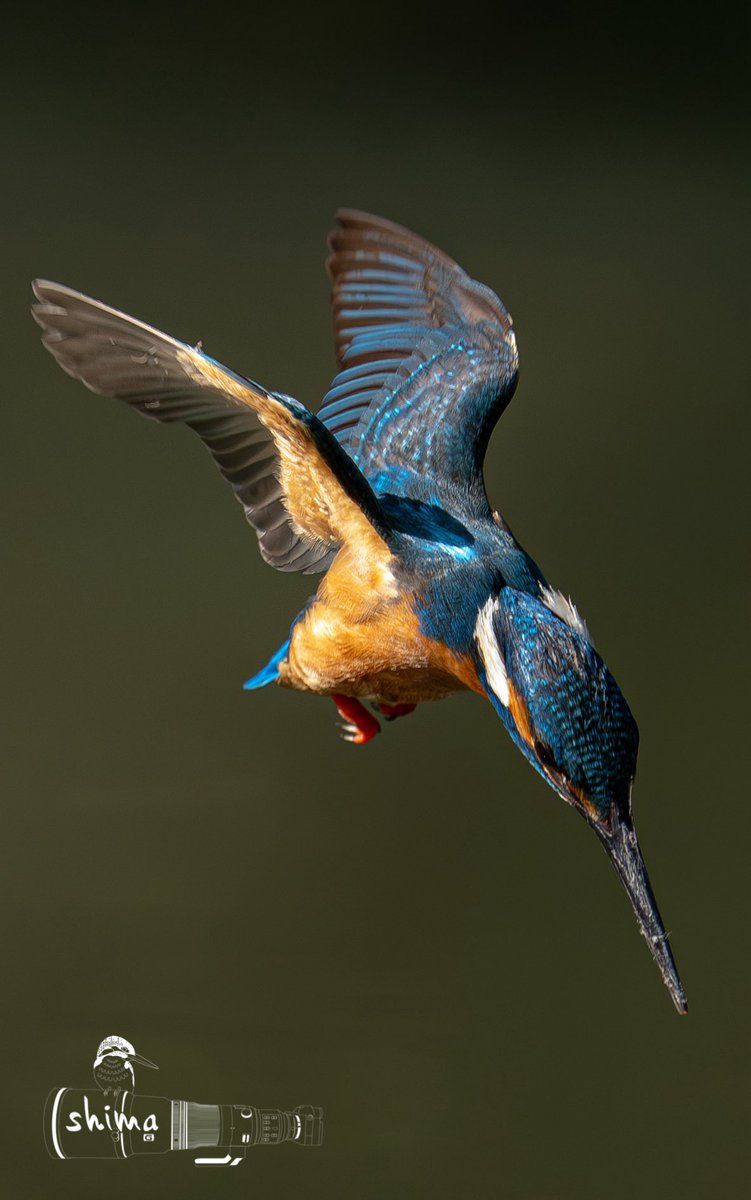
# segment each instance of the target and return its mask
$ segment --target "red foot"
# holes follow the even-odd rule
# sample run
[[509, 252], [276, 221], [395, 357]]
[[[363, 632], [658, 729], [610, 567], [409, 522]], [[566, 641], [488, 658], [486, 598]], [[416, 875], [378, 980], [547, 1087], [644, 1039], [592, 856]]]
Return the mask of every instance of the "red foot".
[[332, 698], [345, 722], [342, 727], [342, 737], [346, 740], [359, 745], [367, 743], [380, 732], [380, 725], [374, 716], [368, 712], [359, 700], [340, 694], [333, 694]]
[[390, 721], [410, 714], [416, 710], [416, 704], [402, 703], [393, 705], [379, 704], [379, 710], [386, 720]]

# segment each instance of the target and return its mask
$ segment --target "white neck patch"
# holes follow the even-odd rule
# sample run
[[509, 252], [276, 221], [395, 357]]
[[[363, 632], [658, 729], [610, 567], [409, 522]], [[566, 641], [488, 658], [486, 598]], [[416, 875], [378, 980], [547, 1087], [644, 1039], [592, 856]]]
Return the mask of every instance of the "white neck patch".
[[592, 644], [592, 639], [585, 621], [580, 615], [570, 598], [566, 598], [561, 592], [551, 587], [541, 586], [540, 595], [542, 602], [554, 613], [589, 643]]
[[480, 611], [475, 626], [474, 634], [486, 672], [488, 682], [499, 701], [508, 709], [509, 703], [509, 688], [506, 670], [493, 624], [494, 613], [498, 611], [499, 602], [497, 597], [491, 596]]

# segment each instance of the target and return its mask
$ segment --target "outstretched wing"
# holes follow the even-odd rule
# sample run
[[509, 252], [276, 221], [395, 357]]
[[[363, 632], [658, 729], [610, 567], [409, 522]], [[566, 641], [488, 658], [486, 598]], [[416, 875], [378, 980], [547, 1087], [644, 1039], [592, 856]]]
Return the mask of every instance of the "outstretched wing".
[[490, 289], [470, 278], [450, 257], [415, 234], [384, 219], [350, 210], [337, 212], [339, 227], [330, 234], [327, 268], [331, 277], [336, 347], [340, 370], [318, 413], [378, 491], [439, 502], [451, 508], [452, 502], [486, 515], [488, 510], [482, 474], [483, 460], [492, 428], [513, 394], [519, 364], [511, 318], [501, 301]]
[[308, 572], [325, 569], [339, 546], [352, 539], [379, 539], [382, 546], [390, 531], [370, 486], [328, 430], [304, 406], [292, 398], [272, 393], [228, 370], [197, 349], [64, 286], [36, 280], [34, 316], [43, 330], [43, 342], [62, 368], [97, 393], [122, 399], [150, 418], [165, 422], [182, 421], [199, 434], [245, 510], [249, 523], [255, 528], [263, 558], [279, 570]]

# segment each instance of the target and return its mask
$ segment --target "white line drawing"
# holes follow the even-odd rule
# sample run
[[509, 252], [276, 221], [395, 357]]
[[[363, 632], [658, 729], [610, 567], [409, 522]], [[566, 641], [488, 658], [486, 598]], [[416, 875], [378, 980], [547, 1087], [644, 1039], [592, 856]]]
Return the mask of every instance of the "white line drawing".
[[157, 1070], [156, 1064], [138, 1054], [130, 1041], [117, 1035], [109, 1035], [99, 1044], [93, 1066], [95, 1088], [58, 1087], [48, 1094], [44, 1115], [44, 1135], [48, 1153], [55, 1158], [129, 1158], [135, 1155], [161, 1154], [171, 1151], [208, 1151], [193, 1158], [197, 1166], [238, 1166], [252, 1147], [289, 1143], [300, 1146], [321, 1146], [323, 1138], [323, 1109], [305, 1104], [290, 1110], [260, 1108], [249, 1104], [209, 1104], [136, 1093], [134, 1064]]

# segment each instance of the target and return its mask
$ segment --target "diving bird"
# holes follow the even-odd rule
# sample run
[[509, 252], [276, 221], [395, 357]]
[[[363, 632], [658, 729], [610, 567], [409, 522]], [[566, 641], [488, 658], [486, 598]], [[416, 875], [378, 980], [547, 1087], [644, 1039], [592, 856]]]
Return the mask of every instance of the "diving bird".
[[185, 423], [201, 437], [255, 529], [263, 559], [281, 571], [325, 572], [316, 593], [293, 621], [288, 638], [246, 688], [273, 683], [331, 697], [345, 720], [344, 737], [362, 745], [380, 730], [367, 704], [386, 719], [404, 717], [419, 703], [467, 689], [490, 701], [518, 749], [559, 796], [582, 815], [604, 847], [632, 903], [640, 927], [679, 1013], [688, 1007], [633, 828], [631, 798], [639, 742], [636, 722], [573, 603], [550, 584], [488, 500], [482, 470], [490, 434], [517, 387], [518, 355], [512, 320], [497, 294], [471, 278], [444, 252], [395, 223], [356, 211], [340, 210], [328, 257], [338, 371], [317, 415], [289, 395], [270, 391], [223, 366], [204, 351], [59, 284], [37, 280], [35, 313], [45, 345], [63, 369], [96, 393], [120, 398], [156, 421]]
[[105, 1038], [98, 1047], [93, 1066], [93, 1073], [96, 1084], [106, 1096], [111, 1092], [115, 1099], [122, 1090], [133, 1092], [135, 1088], [135, 1076], [133, 1063], [153, 1069], [159, 1069], [154, 1063], [136, 1053], [134, 1046], [125, 1039], [113, 1034]]

